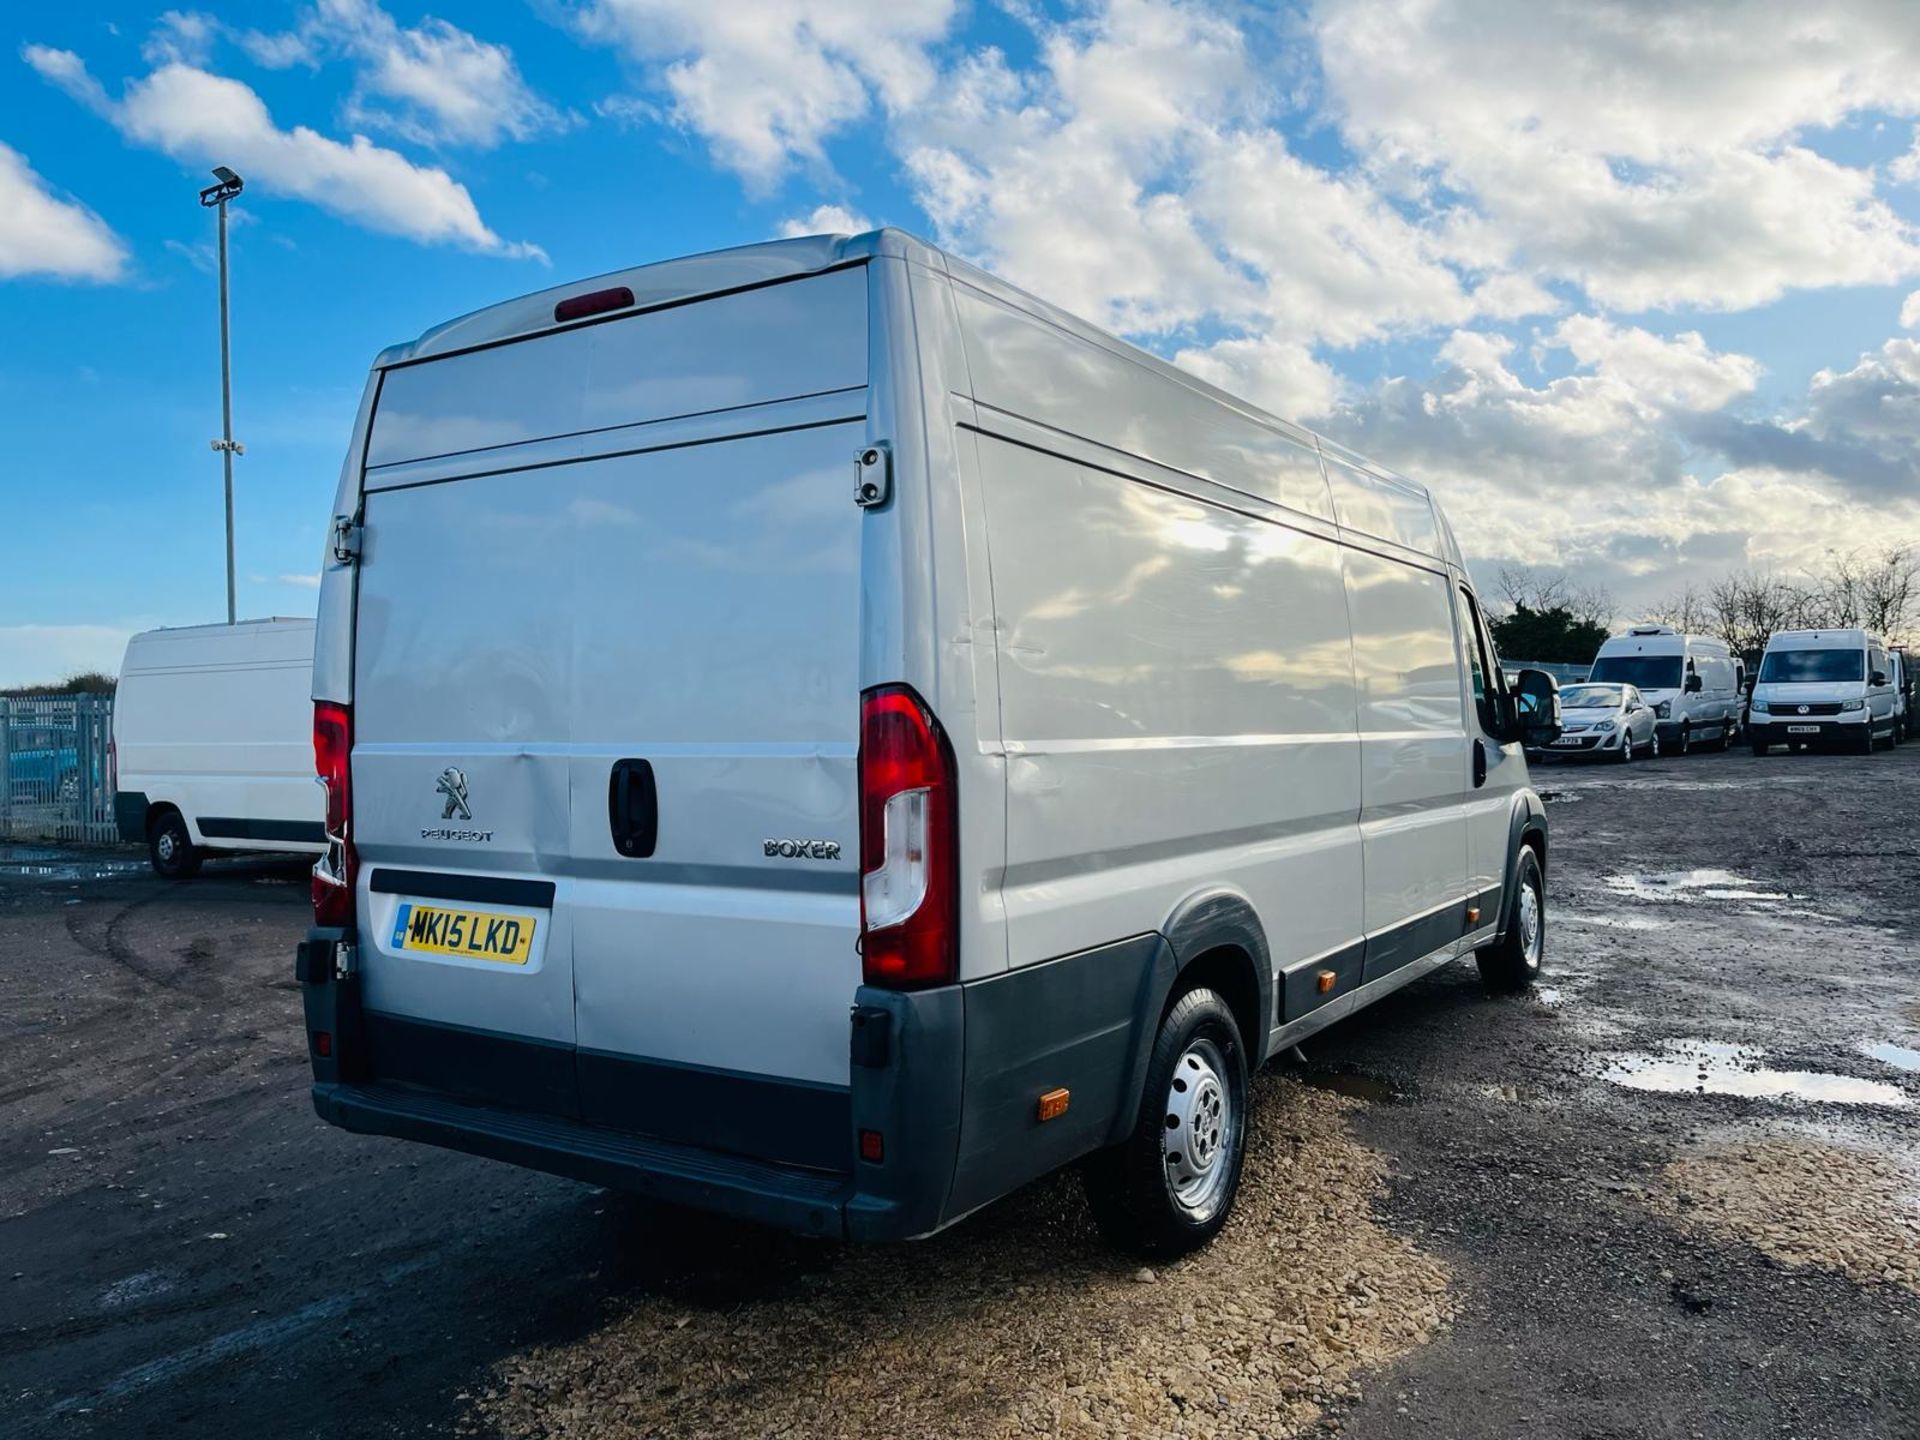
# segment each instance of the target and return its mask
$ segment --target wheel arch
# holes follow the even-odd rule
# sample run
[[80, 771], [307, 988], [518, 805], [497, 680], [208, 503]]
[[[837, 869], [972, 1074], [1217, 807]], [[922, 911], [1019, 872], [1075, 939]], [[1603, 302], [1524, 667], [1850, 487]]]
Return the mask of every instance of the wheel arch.
[[1508, 936], [1516, 901], [1515, 877], [1522, 847], [1534, 849], [1541, 870], [1543, 885], [1548, 872], [1549, 832], [1544, 805], [1536, 793], [1529, 790], [1520, 792], [1510, 814], [1507, 854], [1497, 935], [1501, 938]]
[[1180, 902], [1160, 928], [1161, 943], [1142, 996], [1129, 1049], [1124, 1101], [1108, 1137], [1114, 1143], [1133, 1131], [1148, 1064], [1161, 1022], [1179, 995], [1200, 984], [1218, 991], [1233, 1012], [1247, 1053], [1249, 1071], [1258, 1069], [1265, 1058], [1265, 1047], [1274, 1011], [1274, 981], [1270, 951], [1264, 928], [1249, 898], [1231, 887], [1217, 887], [1194, 893]]

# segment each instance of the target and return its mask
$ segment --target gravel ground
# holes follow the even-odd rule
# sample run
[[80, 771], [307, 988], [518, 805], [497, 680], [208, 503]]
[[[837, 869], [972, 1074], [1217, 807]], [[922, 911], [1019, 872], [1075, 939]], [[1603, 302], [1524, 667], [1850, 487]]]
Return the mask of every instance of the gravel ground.
[[1096, 1240], [1076, 1186], [1065, 1176], [1040, 1184], [973, 1224], [915, 1246], [856, 1251], [820, 1246], [796, 1255], [793, 1291], [708, 1307], [685, 1295], [656, 1298], [622, 1312], [584, 1342], [516, 1357], [477, 1406], [481, 1420], [508, 1434], [590, 1440], [623, 1436], [1270, 1435], [1297, 1433], [1329, 1399], [1350, 1394], [1347, 1377], [1430, 1340], [1450, 1314], [1446, 1268], [1376, 1222], [1371, 1214], [1386, 1164], [1350, 1138], [1342, 1114], [1360, 1103], [1269, 1075], [1257, 1083], [1259, 1111], [1239, 1207], [1229, 1227], [1208, 1250], [1157, 1270], [1124, 1264]]
[[0, 1435], [551, 1436], [1035, 1434], [1685, 1437], [1920, 1436], [1920, 1295], [1914, 1291], [1920, 1028], [1920, 745], [1870, 757], [1695, 755], [1615, 770], [1549, 768], [1551, 976], [1533, 997], [1489, 998], [1467, 965], [1440, 972], [1308, 1045], [1308, 1061], [1262, 1078], [1251, 1167], [1234, 1222], [1210, 1251], [1147, 1276], [1098, 1248], [1070, 1177], [1045, 1180], [927, 1243], [858, 1251], [682, 1214], [490, 1162], [331, 1131], [308, 1108], [290, 951], [304, 924], [299, 868], [226, 862], [177, 887], [93, 855], [64, 868], [0, 849]]

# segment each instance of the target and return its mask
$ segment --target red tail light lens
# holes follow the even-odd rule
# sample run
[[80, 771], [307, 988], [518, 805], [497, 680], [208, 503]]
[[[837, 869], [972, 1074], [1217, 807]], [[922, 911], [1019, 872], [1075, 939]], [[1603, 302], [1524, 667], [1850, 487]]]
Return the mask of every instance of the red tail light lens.
[[351, 837], [352, 806], [350, 774], [352, 739], [351, 714], [349, 707], [331, 702], [316, 702], [314, 717], [314, 747], [317, 778], [325, 792], [325, 827], [327, 850], [313, 868], [311, 891], [316, 926], [345, 926], [352, 922], [354, 883], [358, 864]]
[[952, 751], [935, 718], [912, 690], [898, 686], [878, 688], [863, 696], [859, 758], [863, 973], [867, 983], [899, 990], [950, 983], [956, 979], [958, 930], [956, 786]]

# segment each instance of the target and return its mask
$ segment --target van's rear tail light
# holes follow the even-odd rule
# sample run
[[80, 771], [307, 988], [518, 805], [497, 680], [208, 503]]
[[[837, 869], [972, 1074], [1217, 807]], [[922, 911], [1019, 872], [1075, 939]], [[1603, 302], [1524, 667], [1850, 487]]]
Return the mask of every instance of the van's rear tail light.
[[868, 984], [899, 990], [953, 982], [957, 977], [958, 918], [956, 782], [952, 751], [936, 720], [912, 689], [890, 685], [863, 695], [859, 758], [863, 973]]
[[316, 702], [314, 716], [314, 747], [317, 778], [325, 792], [325, 834], [327, 850], [313, 867], [311, 890], [315, 924], [322, 926], [342, 926], [351, 924], [357, 859], [352, 842], [352, 804], [350, 774], [350, 755], [352, 744], [351, 712], [348, 706], [330, 702]]
[[554, 309], [555, 322], [566, 322], [616, 310], [630, 308], [637, 302], [631, 288], [620, 286], [573, 296], [558, 302]]

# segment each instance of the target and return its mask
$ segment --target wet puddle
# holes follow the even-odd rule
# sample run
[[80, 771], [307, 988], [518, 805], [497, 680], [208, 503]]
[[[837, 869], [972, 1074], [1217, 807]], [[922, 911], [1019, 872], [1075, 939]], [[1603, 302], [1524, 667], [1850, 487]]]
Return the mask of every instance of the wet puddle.
[[1641, 916], [1603, 915], [1592, 915], [1576, 913], [1562, 913], [1557, 916], [1559, 922], [1633, 931], [1650, 931], [1665, 928], [1669, 922]]
[[25, 879], [74, 882], [140, 873], [148, 868], [146, 860], [132, 853], [65, 849], [56, 847], [13, 844], [0, 844], [0, 880]]
[[1564, 803], [1577, 803], [1583, 800], [1585, 796], [1566, 790], [1546, 789], [1537, 792], [1542, 802], [1547, 804]]
[[1774, 1070], [1763, 1065], [1764, 1052], [1754, 1048], [1716, 1042], [1690, 1041], [1669, 1043], [1661, 1054], [1629, 1053], [1616, 1056], [1600, 1073], [1607, 1082], [1627, 1088], [1662, 1093], [1691, 1093], [1840, 1104], [1904, 1107], [1908, 1096], [1892, 1084], [1821, 1072]]
[[1699, 900], [1776, 902], [1808, 898], [1786, 892], [1759, 889], [1758, 882], [1728, 870], [1704, 868], [1680, 871], [1617, 874], [1606, 877], [1604, 884], [1617, 895], [1642, 900], [1688, 902]]
[[1868, 1042], [1862, 1041], [1859, 1048], [1866, 1055], [1885, 1064], [1905, 1071], [1920, 1073], [1920, 1050], [1889, 1042]]

